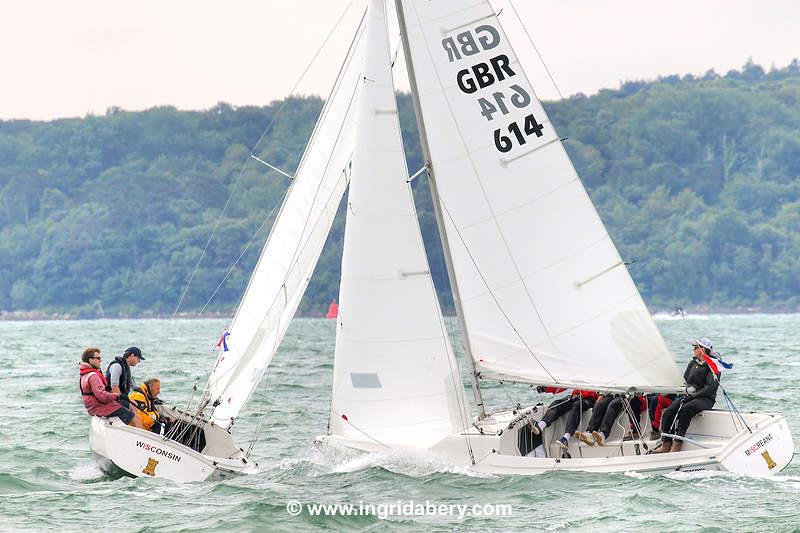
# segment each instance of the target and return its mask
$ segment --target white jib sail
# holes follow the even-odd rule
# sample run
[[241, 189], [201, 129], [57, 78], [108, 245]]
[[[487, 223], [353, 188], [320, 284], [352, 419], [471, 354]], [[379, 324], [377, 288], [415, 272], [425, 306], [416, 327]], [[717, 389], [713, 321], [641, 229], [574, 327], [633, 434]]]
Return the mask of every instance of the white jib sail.
[[349, 178], [348, 169], [354, 145], [353, 122], [364, 46], [362, 24], [313, 132], [293, 181], [235, 315], [227, 342], [230, 351], [220, 351], [208, 385], [211, 401], [217, 404], [212, 413], [212, 421], [227, 428], [249, 398], [283, 339], [287, 328], [304, 293], [318, 260]]
[[408, 29], [408, 38], [429, 144], [470, 342], [478, 370], [483, 377], [589, 388], [673, 390], [683, 383], [675, 363], [573, 167], [561, 141], [540, 104], [489, 2], [472, 0], [433, 2], [426, 0], [401, 0]]
[[394, 93], [383, 0], [372, 0], [367, 11], [367, 51], [359, 103], [357, 139], [349, 191], [342, 268], [330, 421], [330, 434], [355, 440], [375, 442], [389, 446], [427, 447], [463, 429], [468, 423], [464, 410], [463, 387], [447, 336], [426, 257], [408, 180]]

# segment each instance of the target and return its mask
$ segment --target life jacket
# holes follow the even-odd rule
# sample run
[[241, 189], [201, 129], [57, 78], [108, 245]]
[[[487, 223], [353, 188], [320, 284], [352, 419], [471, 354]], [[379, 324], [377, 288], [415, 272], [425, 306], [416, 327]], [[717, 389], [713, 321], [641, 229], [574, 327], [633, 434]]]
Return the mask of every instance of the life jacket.
[[[104, 386], [108, 387], [107, 379], [99, 369], [92, 367], [80, 367], [79, 384], [79, 388], [83, 396], [94, 396], [94, 394], [90, 388], [88, 392], [84, 390], [83, 385], [84, 384], [83, 377], [87, 375], [87, 374], [96, 373], [100, 376], [101, 382], [102, 380]], [[86, 381], [88, 384], [88, 377]]]
[[144, 382], [131, 392], [128, 399], [135, 404], [139, 410], [137, 414], [144, 428], [149, 430], [153, 430], [154, 424], [160, 421], [161, 417], [154, 405], [154, 400], [151, 395], [149, 388]]
[[145, 383], [143, 383], [131, 392], [129, 396], [130, 400], [135, 402], [140, 410], [158, 417], [158, 413], [155, 409], [153, 399], [149, 389]]
[[112, 391], [111, 386], [111, 379], [110, 370], [112, 365], [119, 364], [122, 370], [120, 377], [119, 385], [121, 397], [127, 397], [131, 390], [131, 383], [132, 383], [130, 367], [124, 357], [118, 356], [108, 365], [105, 376], [106, 380], [106, 390], [110, 392]]

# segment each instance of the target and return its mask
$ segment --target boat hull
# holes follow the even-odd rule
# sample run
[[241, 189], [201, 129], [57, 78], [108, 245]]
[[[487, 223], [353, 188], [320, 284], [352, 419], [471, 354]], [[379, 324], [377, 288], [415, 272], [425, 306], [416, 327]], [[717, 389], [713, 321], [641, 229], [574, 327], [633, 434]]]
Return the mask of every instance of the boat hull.
[[[198, 452], [184, 445], [154, 433], [128, 426], [117, 418], [92, 417], [90, 432], [90, 448], [99, 457], [100, 467], [107, 471], [109, 462], [129, 476], [162, 478], [178, 482], [190, 482], [220, 479], [240, 475], [252, 474], [258, 472], [257, 464], [245, 457], [239, 448], [228, 456], [218, 456]], [[215, 443], [209, 443], [204, 450], [211, 448]], [[217, 442], [217, 449], [221, 449]]]
[[[547, 457], [522, 456], [518, 447], [518, 431], [525, 421], [514, 423], [518, 416], [516, 412], [507, 411], [493, 414], [488, 422], [478, 423], [467, 431], [448, 437], [424, 452], [433, 453], [457, 465], [464, 466], [482, 473], [506, 475], [531, 475], [554, 471], [574, 471], [604, 473], [638, 472], [648, 474], [663, 474], [676, 471], [720, 470], [749, 475], [773, 475], [783, 470], [793, 459], [794, 448], [792, 437], [785, 419], [781, 415], [753, 413], [742, 414], [746, 425], [727, 411], [711, 410], [693, 420], [681, 453], [647, 453], [656, 449], [660, 442], [655, 439], [635, 440], [622, 433], [627, 424], [616, 424], [617, 435], [612, 434], [605, 446], [588, 446], [573, 438], [565, 455], [556, 442], [563, 430], [563, 425], [556, 424], [545, 432], [544, 441], [547, 445]], [[373, 442], [347, 440], [334, 436], [326, 436], [317, 440], [371, 452], [381, 452], [387, 449]], [[465, 446], [468, 439], [472, 451], [471, 455]], [[545, 409], [538, 408], [538, 415], [542, 414]]]

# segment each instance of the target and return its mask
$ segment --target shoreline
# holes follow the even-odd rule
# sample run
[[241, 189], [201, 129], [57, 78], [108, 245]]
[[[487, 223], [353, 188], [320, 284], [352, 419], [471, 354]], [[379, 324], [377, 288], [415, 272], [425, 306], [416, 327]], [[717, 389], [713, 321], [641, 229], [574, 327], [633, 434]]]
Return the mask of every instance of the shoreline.
[[[111, 320], [174, 319], [232, 319], [235, 313], [234, 309], [227, 312], [220, 311], [206, 312], [199, 314], [191, 312], [183, 312], [173, 315], [166, 313], [113, 313], [105, 314], [78, 312], [48, 312], [36, 310], [30, 311], [0, 311], [0, 322], [29, 321], [61, 321], [94, 320], [106, 319]], [[684, 308], [687, 316], [726, 315], [777, 314], [793, 314], [800, 313], [800, 307], [786, 306], [763, 307], [755, 306], [727, 307], [709, 307], [703, 306], [695, 308]], [[651, 316], [674, 316], [673, 309], [663, 308], [650, 309]], [[295, 318], [325, 318], [325, 312], [299, 313], [295, 314]], [[445, 312], [444, 317], [455, 317], [455, 313]]]

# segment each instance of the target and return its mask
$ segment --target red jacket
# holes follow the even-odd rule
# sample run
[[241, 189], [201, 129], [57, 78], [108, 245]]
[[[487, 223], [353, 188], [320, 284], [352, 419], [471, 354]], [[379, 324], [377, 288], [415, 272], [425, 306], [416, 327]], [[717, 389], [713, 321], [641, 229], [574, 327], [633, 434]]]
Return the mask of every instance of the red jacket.
[[94, 416], [108, 416], [123, 406], [116, 401], [118, 397], [117, 393], [108, 392], [105, 390], [106, 382], [105, 378], [100, 370], [93, 367], [87, 363], [82, 363], [80, 367], [80, 388], [82, 395], [83, 401], [89, 415]]
[[[597, 401], [599, 393], [595, 391], [573, 389], [571, 393], [572, 396], [580, 395], [582, 398]], [[565, 388], [549, 387], [545, 387], [544, 392], [553, 394], [557, 394], [568, 390]]]

